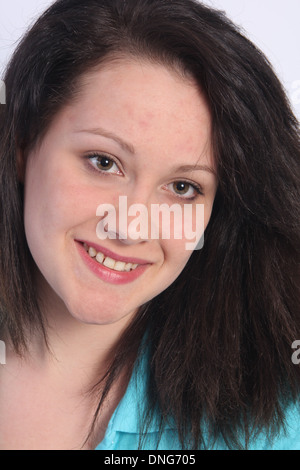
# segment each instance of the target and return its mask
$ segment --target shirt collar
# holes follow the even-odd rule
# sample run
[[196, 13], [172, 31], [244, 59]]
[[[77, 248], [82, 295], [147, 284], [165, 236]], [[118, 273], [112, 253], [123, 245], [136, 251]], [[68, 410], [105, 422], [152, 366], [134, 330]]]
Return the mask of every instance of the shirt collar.
[[[147, 387], [149, 372], [148, 354], [142, 354], [137, 360], [131, 377], [125, 393], [112, 416], [110, 424], [112, 431], [130, 433], [140, 433], [140, 427], [146, 408]], [[147, 432], [159, 432], [159, 416], [155, 413], [147, 429]], [[164, 429], [175, 429], [176, 427], [173, 422], [169, 422], [164, 425]]]

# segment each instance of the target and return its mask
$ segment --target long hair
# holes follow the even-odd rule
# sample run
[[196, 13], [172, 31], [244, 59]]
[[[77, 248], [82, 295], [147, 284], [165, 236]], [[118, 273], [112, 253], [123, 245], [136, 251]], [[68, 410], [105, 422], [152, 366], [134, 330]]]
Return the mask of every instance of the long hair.
[[232, 448], [246, 447], [251, 437], [262, 429], [271, 436], [284, 424], [285, 406], [299, 395], [300, 370], [291, 361], [291, 343], [300, 336], [299, 279], [300, 225], [300, 156], [298, 124], [281, 85], [264, 55], [221, 13], [191, 0], [58, 0], [39, 18], [20, 43], [9, 64], [4, 78], [7, 93], [5, 109], [1, 124], [0, 169], [1, 226], [0, 237], [0, 295], [1, 327], [8, 330], [16, 351], [26, 346], [28, 326], [34, 326], [45, 332], [43, 319], [32, 279], [33, 263], [26, 241], [23, 220], [23, 189], [17, 175], [17, 148], [27, 152], [42, 138], [58, 111], [75, 97], [83, 74], [114, 56], [123, 55], [136, 56], [174, 68], [195, 78], [209, 102], [212, 118], [212, 142], [219, 182], [211, 218], [206, 230], [204, 248], [193, 253], [184, 270], [170, 287], [140, 309], [112, 353], [112, 362], [107, 372], [96, 416], [114, 380], [124, 368], [132, 369], [141, 340], [148, 353], [149, 370], [147, 412], [141, 425], [141, 437], [153, 417], [153, 410], [159, 410], [162, 428], [169, 417], [175, 420], [182, 447], [207, 448], [220, 436]]

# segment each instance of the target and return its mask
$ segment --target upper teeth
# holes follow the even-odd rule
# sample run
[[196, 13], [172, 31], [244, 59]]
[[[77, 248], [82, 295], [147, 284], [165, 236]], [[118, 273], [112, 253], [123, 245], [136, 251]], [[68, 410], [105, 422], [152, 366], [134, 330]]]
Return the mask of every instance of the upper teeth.
[[85, 242], [83, 245], [85, 249], [91, 257], [96, 259], [99, 263], [109, 268], [117, 271], [121, 271], [128, 272], [135, 269], [138, 265], [139, 264], [127, 263], [120, 261], [115, 260], [109, 257], [106, 257], [103, 253], [99, 252], [96, 251], [93, 247], [89, 247]]

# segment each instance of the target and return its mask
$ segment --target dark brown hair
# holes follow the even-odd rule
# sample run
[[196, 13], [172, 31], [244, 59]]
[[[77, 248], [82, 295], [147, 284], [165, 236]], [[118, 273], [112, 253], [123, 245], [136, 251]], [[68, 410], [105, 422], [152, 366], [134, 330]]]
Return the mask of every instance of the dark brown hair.
[[223, 14], [192, 0], [58, 0], [39, 18], [20, 43], [9, 64], [4, 78], [7, 94], [1, 127], [0, 210], [0, 310], [1, 328], [7, 328], [17, 352], [26, 344], [25, 330], [30, 326], [43, 328], [43, 320], [32, 278], [32, 259], [26, 243], [23, 220], [23, 188], [17, 181], [16, 148], [28, 150], [44, 135], [58, 111], [73, 98], [82, 75], [111, 56], [129, 54], [174, 67], [194, 77], [208, 99], [212, 113], [213, 131], [212, 143], [218, 171], [219, 184], [211, 219], [205, 233], [205, 243], [202, 250], [194, 252], [182, 273], [170, 287], [141, 308], [113, 352], [111, 365], [106, 375], [100, 408], [113, 381], [125, 367], [131, 370], [142, 340], [149, 356], [148, 411], [141, 425], [141, 435], [153, 417], [154, 409], [160, 412], [162, 430], [167, 417], [175, 418], [182, 447], [205, 448], [220, 436], [230, 448], [243, 448], [259, 429], [271, 435], [284, 424], [285, 406], [299, 396], [300, 369], [291, 362], [291, 343], [300, 336], [299, 282], [300, 220], [300, 157], [298, 125], [282, 87], [265, 57]]

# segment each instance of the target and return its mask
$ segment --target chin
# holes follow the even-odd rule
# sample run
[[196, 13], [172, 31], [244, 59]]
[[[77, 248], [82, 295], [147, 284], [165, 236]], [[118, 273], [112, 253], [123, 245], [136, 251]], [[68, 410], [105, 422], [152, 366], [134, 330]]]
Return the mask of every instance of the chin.
[[109, 316], [110, 315], [103, 315], [99, 314], [98, 316], [96, 315], [86, 315], [82, 314], [76, 315], [72, 313], [72, 317], [79, 322], [88, 325], [99, 325], [97, 326], [106, 325], [110, 325], [116, 323], [122, 319], [123, 318], [117, 318], [113, 315]]
[[134, 312], [122, 311], [115, 305], [111, 307], [106, 305], [106, 308], [94, 306], [89, 308], [85, 305], [80, 308], [76, 307], [76, 308], [69, 306], [68, 310], [72, 317], [78, 321], [85, 324], [96, 325], [107, 325], [114, 324], [120, 322], [126, 322], [126, 320], [132, 318]]

